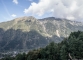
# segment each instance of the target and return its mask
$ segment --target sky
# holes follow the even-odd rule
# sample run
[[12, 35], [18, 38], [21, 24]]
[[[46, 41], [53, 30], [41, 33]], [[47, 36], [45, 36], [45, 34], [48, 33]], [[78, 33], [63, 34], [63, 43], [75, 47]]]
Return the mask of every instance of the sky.
[[83, 0], [0, 0], [0, 22], [8, 21], [18, 17], [29, 16], [34, 16], [35, 18], [39, 18], [52, 17], [61, 18], [65, 18], [71, 20], [75, 20], [82, 21], [83, 19]]

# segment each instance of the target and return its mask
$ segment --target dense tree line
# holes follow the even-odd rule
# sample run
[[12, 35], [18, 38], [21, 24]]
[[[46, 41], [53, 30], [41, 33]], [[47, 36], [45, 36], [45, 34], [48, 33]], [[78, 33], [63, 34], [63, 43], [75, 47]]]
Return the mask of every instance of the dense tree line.
[[69, 37], [64, 39], [62, 42], [58, 43], [51, 42], [51, 43], [44, 48], [42, 48], [35, 50], [29, 51], [28, 54], [22, 53], [24, 54], [19, 54], [14, 57], [7, 57], [0, 60], [66, 60], [70, 59], [71, 60], [78, 59], [78, 60], [83, 58], [83, 32], [79, 31], [77, 32], [72, 32]]

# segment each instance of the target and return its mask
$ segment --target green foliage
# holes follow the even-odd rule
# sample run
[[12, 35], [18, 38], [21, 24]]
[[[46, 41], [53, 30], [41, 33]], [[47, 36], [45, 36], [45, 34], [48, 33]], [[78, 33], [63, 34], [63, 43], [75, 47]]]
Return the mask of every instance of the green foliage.
[[[74, 59], [82, 59], [83, 57], [83, 32], [79, 31], [77, 32], [72, 32], [69, 37], [62, 41], [61, 44], [62, 45], [61, 50], [61, 57], [63, 60], [68, 59], [72, 59], [69, 57], [71, 56], [73, 60]], [[70, 56], [68, 55], [70, 54]]]
[[15, 58], [15, 60], [26, 60], [26, 54], [24, 53], [22, 54], [18, 54]]

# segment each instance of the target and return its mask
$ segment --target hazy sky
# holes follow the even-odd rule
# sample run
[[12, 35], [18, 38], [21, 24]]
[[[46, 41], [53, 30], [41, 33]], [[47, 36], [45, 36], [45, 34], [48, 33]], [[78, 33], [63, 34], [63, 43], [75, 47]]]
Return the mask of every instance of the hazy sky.
[[53, 16], [57, 18], [64, 18], [74, 20], [82, 20], [83, 18], [83, 0], [0, 0], [0, 22], [11, 20], [18, 17], [25, 16], [33, 16], [37, 18], [41, 18], [46, 17]]

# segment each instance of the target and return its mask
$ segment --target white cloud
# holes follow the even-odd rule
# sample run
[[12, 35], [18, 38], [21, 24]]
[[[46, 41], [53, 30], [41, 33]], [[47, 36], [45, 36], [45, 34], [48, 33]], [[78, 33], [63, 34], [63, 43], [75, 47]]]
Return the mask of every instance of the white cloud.
[[17, 0], [13, 0], [14, 3], [17, 4], [18, 4], [18, 1]]
[[16, 17], [16, 15], [14, 14], [10, 15], [13, 17]]
[[28, 7], [30, 8], [25, 9], [24, 12], [26, 14], [30, 14], [35, 15], [42, 16], [47, 13], [51, 12], [51, 15], [52, 13], [54, 17], [61, 18], [74, 19], [78, 20], [79, 18], [79, 20], [82, 19], [83, 19], [83, 0], [39, 0], [39, 2], [38, 3], [32, 2], [30, 6]]

